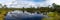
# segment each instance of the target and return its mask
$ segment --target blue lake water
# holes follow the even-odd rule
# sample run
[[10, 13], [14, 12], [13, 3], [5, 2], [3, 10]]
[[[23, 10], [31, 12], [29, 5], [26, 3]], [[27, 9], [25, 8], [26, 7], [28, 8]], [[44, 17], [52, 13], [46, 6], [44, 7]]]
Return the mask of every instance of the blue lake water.
[[21, 11], [19, 11], [15, 10], [17, 11], [8, 12], [8, 13], [5, 19], [8, 20], [42, 20], [43, 17], [44, 19], [44, 15], [42, 14], [32, 13], [32, 14], [26, 11], [24, 13]]

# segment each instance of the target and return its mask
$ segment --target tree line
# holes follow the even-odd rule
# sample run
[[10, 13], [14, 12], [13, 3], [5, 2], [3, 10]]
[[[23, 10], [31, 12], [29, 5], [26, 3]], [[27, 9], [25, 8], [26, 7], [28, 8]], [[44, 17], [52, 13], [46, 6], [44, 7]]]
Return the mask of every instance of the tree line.
[[[60, 12], [60, 5], [58, 5], [54, 3], [53, 2], [52, 7], [49, 8], [49, 6], [43, 7], [39, 7], [35, 8], [35, 7], [28, 8], [24, 8], [24, 7], [20, 9], [21, 8], [16, 8], [12, 10], [19, 9], [24, 11], [25, 10], [29, 12], [33, 12], [37, 11], [42, 12], [54, 12], [55, 11]], [[3, 5], [3, 7], [1, 3], [0, 6], [0, 7], [8, 9], [10, 8], [7, 8], [7, 5]], [[12, 9], [12, 8], [11, 7], [11, 9]]]

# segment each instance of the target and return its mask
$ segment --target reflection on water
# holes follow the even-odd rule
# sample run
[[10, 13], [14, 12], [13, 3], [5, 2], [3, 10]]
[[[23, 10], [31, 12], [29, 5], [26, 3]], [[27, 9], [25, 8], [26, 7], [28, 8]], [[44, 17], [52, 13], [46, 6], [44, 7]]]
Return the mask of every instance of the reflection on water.
[[23, 11], [20, 11], [17, 10], [9, 12], [8, 13], [6, 17], [6, 20], [40, 20], [44, 17], [48, 17], [46, 16], [45, 16], [41, 13], [42, 14], [37, 14], [37, 12], [33, 13], [30, 13], [26, 11], [23, 13]]

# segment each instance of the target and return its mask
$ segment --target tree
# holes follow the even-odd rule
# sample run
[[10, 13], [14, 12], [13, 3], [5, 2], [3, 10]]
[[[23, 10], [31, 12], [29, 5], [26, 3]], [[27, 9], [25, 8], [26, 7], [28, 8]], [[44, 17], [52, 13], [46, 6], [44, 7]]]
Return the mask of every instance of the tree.
[[54, 3], [51, 5], [54, 7], [54, 11], [59, 12], [56, 14], [60, 15], [60, 5], [58, 5]]
[[56, 7], [56, 4], [54, 3], [51, 5], [54, 7]]
[[23, 12], [24, 14], [24, 10], [25, 10], [23, 6]]
[[0, 8], [2, 8], [2, 4], [0, 4]]
[[41, 7], [37, 7], [37, 10], [41, 9], [39, 8]]
[[4, 5], [4, 8], [7, 8], [7, 5]]
[[51, 5], [55, 8], [60, 8], [60, 5], [58, 5], [54, 3]]
[[7, 8], [7, 5], [5, 5], [1, 8]]

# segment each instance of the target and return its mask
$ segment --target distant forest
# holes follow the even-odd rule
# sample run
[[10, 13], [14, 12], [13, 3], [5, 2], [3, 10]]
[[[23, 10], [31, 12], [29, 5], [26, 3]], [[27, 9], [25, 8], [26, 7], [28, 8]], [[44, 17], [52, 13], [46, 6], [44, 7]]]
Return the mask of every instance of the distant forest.
[[7, 8], [7, 5], [2, 6], [2, 4], [0, 4], [0, 5], [2, 8], [0, 8], [0, 9], [4, 9], [3, 8], [6, 9], [16, 10], [17, 9], [25, 11], [23, 10], [25, 10], [29, 12], [33, 12], [37, 11], [42, 12], [54, 12], [55, 11], [60, 12], [60, 5], [58, 5], [54, 3], [53, 2], [52, 7], [48, 7], [51, 5], [44, 7], [40, 7], [34, 8], [36, 7], [26, 8], [22, 7], [24, 8]]

